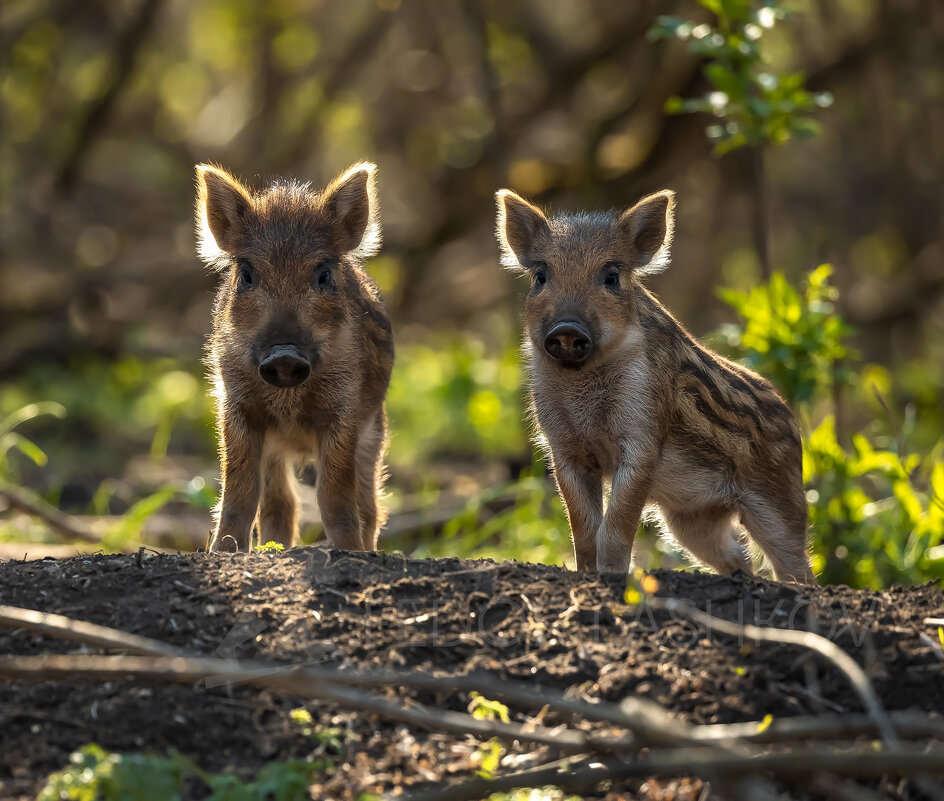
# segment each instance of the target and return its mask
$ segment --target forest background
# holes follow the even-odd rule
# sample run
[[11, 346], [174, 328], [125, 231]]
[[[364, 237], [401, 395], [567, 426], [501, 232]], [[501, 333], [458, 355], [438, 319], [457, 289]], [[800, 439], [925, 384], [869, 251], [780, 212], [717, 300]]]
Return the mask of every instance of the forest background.
[[[659, 1], [350, 0], [341, 4], [300, 0], [101, 0], [78, 3], [10, 0], [0, 10], [0, 494], [0, 553], [6, 557], [151, 547], [193, 549], [205, 543], [218, 483], [213, 416], [201, 362], [216, 280], [195, 255], [192, 216], [195, 162], [219, 162], [256, 188], [277, 175], [322, 183], [361, 158], [378, 162], [385, 246], [367, 266], [384, 290], [397, 338], [397, 361], [389, 397], [391, 519], [380, 545], [418, 555], [455, 555], [572, 563], [567, 524], [543, 464], [530, 446], [518, 346], [521, 281], [499, 268], [494, 233], [494, 189], [507, 186], [553, 210], [624, 208], [648, 192], [672, 187], [679, 197], [673, 264], [649, 285], [694, 334], [774, 379], [802, 421], [815, 568], [823, 581], [878, 587], [944, 578], [944, 7], [936, 0]], [[636, 557], [640, 566], [683, 566], [684, 559], [650, 531]], [[307, 491], [304, 540], [316, 541], [321, 527]]]

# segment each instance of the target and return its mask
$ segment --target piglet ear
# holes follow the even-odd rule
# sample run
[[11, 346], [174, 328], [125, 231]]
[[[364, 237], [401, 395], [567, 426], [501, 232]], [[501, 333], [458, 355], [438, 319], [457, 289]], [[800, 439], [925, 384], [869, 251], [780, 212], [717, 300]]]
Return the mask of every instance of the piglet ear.
[[619, 223], [622, 235], [631, 252], [632, 264], [639, 273], [646, 274], [659, 273], [668, 266], [674, 227], [675, 193], [670, 190], [663, 190], [644, 198], [620, 216]]
[[497, 222], [496, 233], [502, 254], [501, 264], [507, 268], [519, 269], [528, 265], [537, 239], [549, 233], [550, 229], [547, 218], [542, 211], [510, 190], [504, 189], [496, 192], [497, 208]]
[[250, 194], [234, 177], [224, 170], [210, 165], [202, 164], [196, 167], [197, 185], [196, 222], [200, 256], [208, 263], [218, 261], [221, 256], [234, 252], [254, 212]]
[[352, 166], [329, 185], [321, 196], [322, 207], [333, 229], [339, 250], [357, 259], [363, 259], [375, 255], [380, 249], [382, 238], [376, 182], [376, 164], [364, 162]]

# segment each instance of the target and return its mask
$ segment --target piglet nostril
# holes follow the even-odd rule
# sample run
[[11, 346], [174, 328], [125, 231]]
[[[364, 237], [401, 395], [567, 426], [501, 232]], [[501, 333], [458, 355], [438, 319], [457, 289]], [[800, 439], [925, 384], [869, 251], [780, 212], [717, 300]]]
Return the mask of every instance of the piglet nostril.
[[577, 366], [588, 358], [592, 350], [593, 344], [589, 334], [583, 326], [574, 322], [562, 322], [554, 326], [548, 333], [544, 341], [545, 351], [554, 359], [563, 362], [565, 366]]
[[298, 350], [295, 346], [287, 345], [279, 345], [272, 348], [266, 358], [259, 365], [259, 375], [269, 384], [283, 388], [294, 387], [304, 382], [310, 374], [311, 370], [310, 363]]

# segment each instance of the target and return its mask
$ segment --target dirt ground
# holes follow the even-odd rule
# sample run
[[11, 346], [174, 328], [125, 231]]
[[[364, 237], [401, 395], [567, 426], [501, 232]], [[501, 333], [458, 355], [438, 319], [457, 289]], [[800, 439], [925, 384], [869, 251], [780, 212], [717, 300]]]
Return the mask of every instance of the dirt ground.
[[[300, 547], [281, 554], [96, 556], [0, 563], [0, 603], [62, 614], [154, 638], [207, 655], [364, 667], [414, 668], [454, 672], [483, 670], [528, 684], [616, 701], [631, 693], [654, 700], [693, 723], [734, 722], [824, 712], [860, 712], [862, 706], [844, 676], [799, 649], [770, 644], [741, 643], [664, 614], [642, 613], [624, 603], [624, 577], [578, 574], [551, 566], [452, 559], [420, 561], [387, 554], [359, 554]], [[473, 769], [479, 745], [473, 739], [427, 732], [327, 704], [283, 697], [249, 687], [165, 686], [90, 682], [0, 683], [0, 798], [33, 798], [50, 772], [63, 767], [73, 749], [93, 741], [112, 751], [165, 753], [175, 748], [205, 769], [250, 776], [268, 762], [318, 754], [335, 765], [319, 777], [314, 798], [345, 798], [467, 774]], [[867, 670], [887, 709], [944, 713], [944, 665], [925, 617], [944, 617], [944, 592], [931, 586], [871, 592], [838, 587], [806, 588], [743, 577], [660, 571], [657, 595], [685, 598], [714, 615], [743, 622], [818, 630], [854, 656]], [[629, 782], [610, 788], [609, 798], [698, 799], [713, 796], [697, 779]], [[0, 654], [76, 653], [76, 645], [19, 631], [0, 630]], [[288, 713], [301, 705], [311, 713], [315, 729], [336, 727], [345, 731], [339, 753], [301, 731]], [[469, 697], [389, 689], [390, 693], [441, 708], [465, 711]], [[518, 768], [555, 758], [553, 753], [525, 753], [504, 763]], [[920, 798], [904, 783], [890, 782], [881, 789], [893, 798]], [[512, 720], [525, 721], [527, 714], [512, 707]], [[793, 787], [788, 797], [806, 798], [803, 788]]]

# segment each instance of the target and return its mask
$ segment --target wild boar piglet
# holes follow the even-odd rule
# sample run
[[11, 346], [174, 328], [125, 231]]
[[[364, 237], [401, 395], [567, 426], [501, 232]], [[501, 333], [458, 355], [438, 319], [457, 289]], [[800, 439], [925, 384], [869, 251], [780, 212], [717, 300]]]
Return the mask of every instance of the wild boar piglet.
[[722, 573], [751, 570], [746, 534], [761, 548], [779, 580], [814, 582], [807, 551], [807, 507], [802, 479], [800, 435], [793, 415], [768, 380], [712, 352], [694, 339], [642, 284], [643, 277], [667, 268], [673, 230], [675, 195], [669, 190], [650, 195], [625, 212], [550, 216], [509, 190], [498, 191], [498, 236], [504, 266], [525, 273], [531, 283], [524, 302], [524, 352], [529, 369], [532, 412], [540, 442], [546, 445], [570, 523], [578, 569], [625, 572], [629, 567], [635, 535], [645, 508], [660, 514], [668, 533], [697, 560]]
[[387, 440], [384, 401], [393, 362], [392, 330], [378, 289], [361, 264], [379, 250], [381, 237], [374, 164], [363, 163], [353, 166], [321, 191], [290, 181], [277, 181], [258, 193], [248, 190], [226, 171], [210, 165], [197, 166], [197, 227], [201, 257], [221, 275], [206, 358], [216, 398], [222, 475], [222, 492], [209, 550], [248, 550], [254, 526], [261, 541], [293, 545], [298, 533], [298, 507], [294, 471], [299, 464], [314, 463], [317, 476], [317, 497], [327, 538], [330, 546], [356, 550], [374, 550], [381, 517], [376, 500], [384, 478], [383, 458]]

